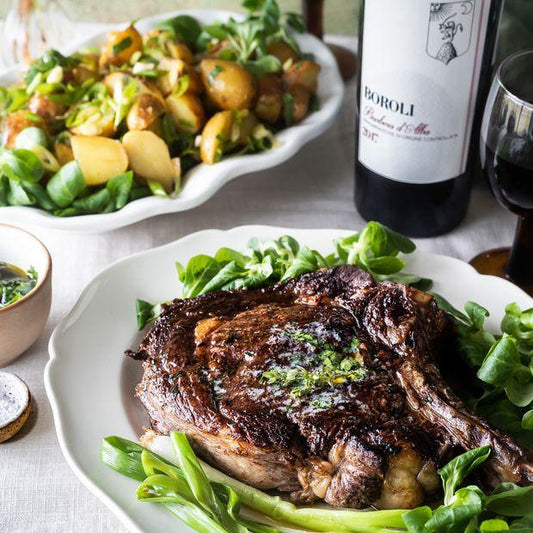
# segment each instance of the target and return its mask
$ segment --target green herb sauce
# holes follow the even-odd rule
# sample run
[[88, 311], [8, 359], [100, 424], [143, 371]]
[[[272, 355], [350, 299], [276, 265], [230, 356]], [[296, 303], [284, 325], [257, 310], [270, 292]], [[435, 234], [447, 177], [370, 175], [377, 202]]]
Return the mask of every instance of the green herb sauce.
[[[301, 363], [301, 358], [295, 357], [292, 365], [288, 368], [273, 367], [263, 373], [261, 379], [271, 386], [288, 389], [290, 396], [294, 399], [303, 397], [327, 387], [334, 388], [342, 384], [359, 380], [363, 378], [368, 374], [359, 351], [360, 341], [355, 337], [349, 347], [342, 352], [337, 351], [329, 344], [322, 341], [311, 333], [299, 330], [287, 332], [296, 340], [314, 347], [315, 351], [305, 362], [305, 368]], [[321, 399], [320, 404], [314, 406], [321, 408], [328, 408]]]
[[31, 291], [36, 286], [38, 275], [34, 268], [31, 266], [27, 272], [16, 266], [0, 261], [0, 309], [13, 304]]

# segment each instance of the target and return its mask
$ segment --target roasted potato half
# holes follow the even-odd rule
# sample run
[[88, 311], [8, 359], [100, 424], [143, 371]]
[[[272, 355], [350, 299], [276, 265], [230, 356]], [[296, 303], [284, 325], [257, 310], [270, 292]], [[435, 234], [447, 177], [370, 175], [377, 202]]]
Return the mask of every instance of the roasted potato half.
[[126, 80], [129, 76], [131, 79], [131, 74], [124, 72], [116, 71], [108, 74], [104, 77], [102, 81], [107, 90], [110, 95], [114, 95], [115, 91], [126, 83]]
[[166, 104], [169, 112], [175, 124], [178, 131], [193, 134], [199, 131], [205, 122], [205, 114], [203, 106], [199, 98], [195, 94], [187, 93], [180, 96], [172, 95], [168, 96], [166, 100]]
[[231, 48], [231, 42], [227, 39], [221, 41], [217, 41], [208, 44], [208, 56], [217, 58], [227, 50]]
[[152, 131], [144, 130], [134, 130], [126, 133], [123, 138], [122, 142], [129, 158], [130, 168], [134, 171], [136, 175], [145, 179], [151, 179], [158, 182], [169, 192], [173, 190], [176, 177], [176, 169], [171, 160], [169, 150], [165, 142]]
[[108, 33], [107, 42], [102, 48], [102, 53], [100, 57], [100, 66], [107, 66], [112, 65], [119, 66], [128, 62], [134, 53], [143, 49], [143, 42], [142, 37], [135, 27], [131, 25], [123, 31], [113, 31]]
[[145, 47], [149, 46], [150, 45], [150, 41], [157, 39], [163, 34], [165, 33], [165, 30], [155, 28], [146, 32], [143, 37], [143, 43]]
[[312, 61], [304, 60], [305, 61], [300, 61], [290, 66], [283, 74], [283, 80], [288, 89], [290, 90], [297, 86], [303, 87], [305, 89], [310, 93], [315, 93], [318, 86], [318, 78], [321, 68], [318, 64]]
[[82, 105], [72, 110], [72, 123], [69, 127], [70, 132], [75, 135], [96, 136], [110, 137], [114, 135], [116, 130], [114, 122], [115, 116], [114, 110], [109, 105], [105, 105], [95, 102], [88, 105]]
[[99, 66], [100, 54], [96, 53], [84, 53], [79, 56], [80, 62], [72, 71], [71, 75], [75, 82], [80, 84], [88, 79], [92, 78], [96, 80], [100, 78], [100, 70]]
[[237, 142], [241, 145], [246, 145], [249, 139], [253, 136], [254, 130], [259, 123], [256, 116], [251, 112], [247, 110], [243, 110], [234, 112], [233, 124], [232, 125], [231, 141]]
[[204, 163], [211, 165], [219, 161], [222, 156], [224, 149], [224, 144], [229, 141], [232, 133], [233, 121], [233, 111], [221, 111], [212, 116], [206, 124], [202, 132], [200, 151], [201, 158]]
[[152, 124], [164, 113], [166, 109], [165, 102], [158, 96], [152, 93], [146, 92], [138, 95], [135, 100], [127, 115], [126, 123], [129, 130], [144, 130], [149, 129]]
[[160, 89], [153, 81], [145, 79], [141, 81], [141, 80], [130, 72], [116, 71], [106, 75], [102, 81], [110, 95], [116, 99], [117, 93], [130, 82], [134, 81], [136, 85], [138, 93], [151, 93], [162, 99], [162, 94]]
[[25, 111], [19, 111], [8, 114], [0, 123], [1, 137], [1, 145], [4, 145], [10, 148], [14, 148], [16, 138], [20, 132], [29, 127], [35, 126], [42, 127], [42, 120], [38, 117], [36, 117]]
[[202, 94], [204, 91], [204, 86], [202, 82], [200, 74], [195, 70], [193, 66], [187, 64], [185, 67], [184, 73], [189, 77], [188, 92], [191, 92], [195, 94]]
[[72, 72], [75, 82], [81, 85], [88, 79], [98, 79], [98, 73], [83, 66], [75, 67]]
[[186, 44], [169, 41], [166, 45], [170, 56], [173, 58], [181, 60], [188, 64], [192, 64], [194, 61], [194, 55]]
[[159, 63], [158, 69], [166, 72], [165, 74], [159, 77], [157, 83], [163, 94], [166, 96], [172, 93], [178, 83], [179, 78], [187, 75], [189, 79], [187, 91], [197, 94], [201, 94], [203, 91], [203, 85], [199, 75], [190, 64], [189, 65], [181, 59], [170, 58], [164, 57]]
[[272, 55], [279, 59], [279, 60], [283, 66], [287, 61], [292, 60], [293, 63], [299, 61], [300, 57], [294, 48], [287, 43], [280, 41], [271, 43], [267, 46], [267, 50], [268, 54]]
[[46, 96], [42, 94], [34, 94], [28, 102], [28, 109], [46, 121], [54, 120], [56, 118], [64, 114], [67, 109], [67, 106], [52, 101]]
[[200, 70], [203, 83], [210, 101], [218, 108], [226, 110], [233, 110], [246, 109], [250, 108], [255, 97], [256, 91], [253, 78], [250, 72], [240, 65], [234, 62], [216, 59], [204, 59], [200, 64]]
[[281, 78], [275, 74], [265, 74], [259, 78], [257, 92], [258, 94], [255, 106], [255, 113], [260, 119], [270, 124], [275, 124], [280, 118], [283, 105], [283, 86]]
[[290, 94], [292, 95], [292, 122], [300, 122], [307, 116], [309, 109], [310, 97], [310, 93], [306, 89], [301, 86], [297, 86], [290, 90]]
[[57, 160], [60, 165], [63, 166], [69, 162], [75, 159], [71, 145], [64, 142], [56, 141], [54, 144], [54, 153]]
[[85, 177], [87, 185], [97, 185], [105, 183], [110, 179], [126, 171], [128, 167], [128, 157], [126, 151], [120, 141], [98, 136], [83, 136], [75, 135], [71, 137], [71, 144], [74, 157], [77, 161]]

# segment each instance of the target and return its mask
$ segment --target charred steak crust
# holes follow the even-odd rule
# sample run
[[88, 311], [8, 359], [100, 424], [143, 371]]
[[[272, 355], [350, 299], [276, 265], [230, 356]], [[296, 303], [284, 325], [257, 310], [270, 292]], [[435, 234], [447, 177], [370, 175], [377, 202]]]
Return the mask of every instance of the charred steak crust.
[[[273, 287], [213, 293], [188, 300], [177, 299], [167, 306], [132, 357], [143, 360], [144, 374], [136, 394], [147, 409], [154, 429], [163, 435], [175, 429], [187, 433], [200, 455], [224, 471], [258, 488], [288, 491], [293, 499], [301, 502], [322, 499], [333, 505], [361, 507], [373, 504], [383, 508], [417, 506], [439, 486], [436, 468], [453, 452], [490, 443], [494, 452], [486, 470], [489, 483], [505, 480], [523, 484], [533, 484], [532, 455], [468, 410], [443, 380], [435, 356], [438, 345], [451, 331], [450, 322], [429, 294], [392, 282], [376, 283], [368, 273], [349, 265], [303, 275]], [[298, 390], [264, 378], [271, 375], [287, 380], [290, 372], [319, 379], [313, 370], [324, 353], [338, 361], [347, 356], [360, 373], [343, 379], [332, 373], [330, 385], [316, 386], [317, 380]]]

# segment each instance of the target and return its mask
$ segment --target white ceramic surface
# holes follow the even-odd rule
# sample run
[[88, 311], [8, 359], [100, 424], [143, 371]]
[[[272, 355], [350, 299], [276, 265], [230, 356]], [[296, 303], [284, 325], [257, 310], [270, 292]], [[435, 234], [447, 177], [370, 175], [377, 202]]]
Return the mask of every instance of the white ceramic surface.
[[[316, 60], [321, 66], [318, 93], [321, 108], [307, 117], [304, 121], [280, 132], [276, 135], [279, 144], [273, 149], [262, 153], [231, 157], [211, 166], [202, 164], [189, 171], [184, 178], [182, 190], [177, 197], [169, 200], [155, 197], [148, 197], [132, 202], [117, 212], [105, 214], [87, 215], [66, 218], [56, 217], [45, 211], [31, 207], [0, 207], [0, 222], [37, 224], [42, 227], [81, 232], [96, 232], [107, 231], [131, 224], [156, 215], [192, 209], [206, 201], [225, 184], [234, 178], [275, 166], [290, 158], [305, 144], [325, 131], [332, 123], [341, 106], [344, 93], [344, 87], [334, 58], [327, 46], [310, 34], [296, 35], [296, 40], [303, 51], [314, 54]], [[139, 20], [135, 26], [142, 32], [149, 30], [158, 22], [179, 14], [188, 14], [198, 19], [203, 25], [212, 23], [217, 20], [224, 20], [231, 16], [239, 19], [242, 15], [225, 11], [209, 10], [183, 10]], [[85, 39], [66, 48], [62, 52], [71, 53], [83, 46], [93, 46], [101, 43], [110, 27], [106, 25], [98, 35]], [[11, 69], [0, 76], [0, 87], [17, 81], [19, 75], [17, 69]]]
[[[179, 295], [180, 289], [175, 269], [175, 260], [185, 264], [189, 258], [200, 253], [213, 254], [219, 247], [226, 246], [244, 250], [249, 239], [254, 235], [264, 240], [290, 234], [300, 241], [322, 252], [332, 251], [332, 238], [348, 235], [353, 232], [338, 230], [299, 230], [260, 226], [243, 226], [228, 231], [210, 230], [195, 233], [170, 244], [131, 256], [114, 264], [102, 272], [88, 285], [71, 311], [58, 326], [51, 337], [49, 348], [51, 358], [45, 370], [45, 386], [52, 406], [59, 442], [67, 461], [80, 478], [132, 531], [156, 533], [169, 531], [186, 532], [187, 528], [165, 510], [153, 505], [137, 502], [134, 495], [137, 483], [114, 472], [100, 462], [98, 452], [102, 437], [113, 435], [134, 439], [141, 433], [141, 425], [147, 421], [139, 402], [133, 398], [134, 388], [141, 375], [139, 363], [124, 357], [123, 350], [135, 347], [141, 336], [136, 330], [134, 302], [137, 297], [153, 302], [167, 300]], [[501, 279], [477, 274], [472, 267], [460, 260], [428, 253], [417, 252], [406, 258], [408, 271], [434, 279], [434, 291], [443, 295], [453, 304], [461, 308], [467, 300], [474, 300], [491, 310], [488, 326], [496, 329], [501, 319], [505, 305], [512, 301], [524, 307], [532, 307], [533, 300], [511, 283]]]
[[33, 266], [36, 270], [39, 276], [39, 281], [42, 282], [48, 273], [50, 259], [48, 252], [44, 246], [36, 237], [22, 229], [6, 224], [0, 224], [0, 260], [19, 267], [26, 270]]
[[17, 376], [9, 372], [0, 371], [0, 429], [4, 428], [19, 418], [27, 407], [30, 400], [29, 390], [25, 383]]

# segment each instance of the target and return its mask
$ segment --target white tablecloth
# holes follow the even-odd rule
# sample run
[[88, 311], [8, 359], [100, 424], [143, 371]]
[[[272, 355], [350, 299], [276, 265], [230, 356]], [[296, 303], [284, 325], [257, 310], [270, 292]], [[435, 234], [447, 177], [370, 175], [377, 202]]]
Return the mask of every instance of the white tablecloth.
[[[80, 235], [30, 228], [49, 247], [54, 264], [52, 313], [45, 331], [39, 341], [7, 369], [19, 375], [30, 386], [36, 408], [30, 420], [17, 437], [0, 446], [0, 531], [7, 533], [55, 532], [122, 532], [126, 529], [81, 483], [67, 465], [57, 443], [51, 411], [44, 391], [43, 370], [48, 359], [47, 342], [53, 329], [74, 303], [84, 286], [100, 271], [113, 262], [133, 253], [164, 244], [196, 231], [211, 228], [226, 228], [247, 224], [266, 224], [299, 228], [360, 228], [365, 224], [355, 209], [353, 198], [354, 178], [354, 131], [355, 83], [350, 83], [347, 88], [344, 107], [333, 127], [325, 134], [305, 147], [290, 161], [271, 170], [244, 176], [231, 183], [205, 204], [189, 212], [157, 217], [111, 233], [94, 235]], [[476, 186], [467, 218], [453, 233], [438, 238], [416, 241], [420, 249], [434, 251], [467, 260], [482, 250], [510, 244], [514, 229], [514, 218], [496, 203], [483, 183]], [[350, 47], [355, 47], [354, 39], [343, 39]]]

